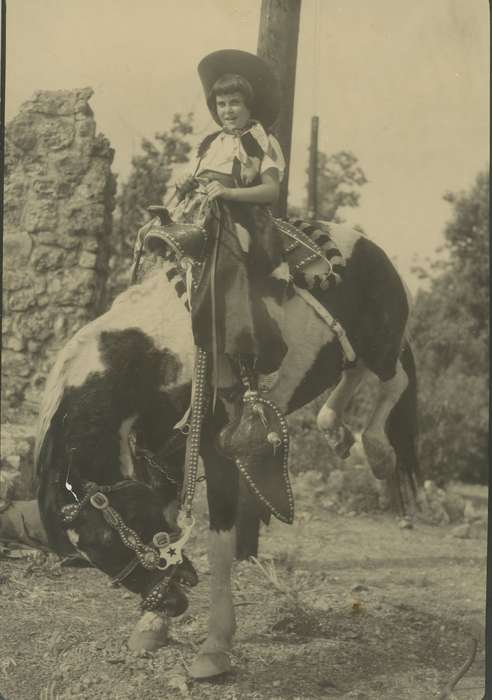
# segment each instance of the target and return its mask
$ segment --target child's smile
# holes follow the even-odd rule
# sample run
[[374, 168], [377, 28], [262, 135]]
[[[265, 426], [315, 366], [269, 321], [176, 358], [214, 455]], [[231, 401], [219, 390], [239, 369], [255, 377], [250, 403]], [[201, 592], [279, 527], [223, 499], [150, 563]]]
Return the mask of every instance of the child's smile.
[[216, 109], [219, 120], [225, 129], [234, 130], [244, 128], [250, 119], [250, 112], [244, 101], [243, 95], [238, 92], [229, 94], [219, 95], [216, 98]]

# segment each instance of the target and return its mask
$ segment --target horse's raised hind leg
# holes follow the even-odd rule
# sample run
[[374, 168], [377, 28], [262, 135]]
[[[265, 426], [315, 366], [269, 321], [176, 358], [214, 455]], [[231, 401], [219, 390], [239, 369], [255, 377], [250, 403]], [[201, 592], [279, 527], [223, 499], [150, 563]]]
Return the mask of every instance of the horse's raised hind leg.
[[391, 411], [398, 401], [408, 385], [408, 377], [399, 360], [394, 377], [387, 381], [380, 382], [378, 399], [375, 408], [367, 426], [362, 435], [362, 442], [369, 464], [374, 475], [378, 479], [385, 479], [395, 476], [396, 456], [386, 434], [386, 424]]
[[355, 439], [349, 427], [343, 423], [343, 414], [348, 404], [364, 376], [369, 370], [360, 362], [354, 367], [343, 371], [340, 380], [319, 412], [317, 419], [317, 427], [325, 436], [336, 455], [343, 459], [347, 458]]

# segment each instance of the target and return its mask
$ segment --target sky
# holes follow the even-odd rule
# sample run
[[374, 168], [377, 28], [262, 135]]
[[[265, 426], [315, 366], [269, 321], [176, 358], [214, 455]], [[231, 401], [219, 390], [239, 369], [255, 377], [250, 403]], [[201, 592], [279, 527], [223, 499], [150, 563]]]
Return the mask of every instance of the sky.
[[[359, 208], [342, 212], [349, 223], [362, 225], [369, 236], [386, 249], [414, 291], [420, 282], [411, 271], [412, 265], [436, 256], [451, 209], [441, 198], [446, 191], [468, 190], [479, 170], [489, 167], [489, 8], [486, 0], [357, 0], [302, 0], [298, 53], [289, 198], [296, 205], [304, 199], [311, 116], [320, 116], [319, 149], [327, 153], [348, 149], [356, 155], [369, 181], [362, 191]], [[72, 89], [90, 86], [96, 91], [91, 101], [99, 130], [107, 136], [116, 152], [113, 168], [122, 180], [128, 174], [132, 156], [138, 153], [141, 140], [171, 127], [173, 113], [195, 112], [195, 142], [217, 128], [206, 108], [196, 66], [202, 57], [216, 49], [233, 48], [256, 52], [261, 0], [86, 0], [7, 0], [6, 79], [6, 116], [8, 122], [36, 90]]]

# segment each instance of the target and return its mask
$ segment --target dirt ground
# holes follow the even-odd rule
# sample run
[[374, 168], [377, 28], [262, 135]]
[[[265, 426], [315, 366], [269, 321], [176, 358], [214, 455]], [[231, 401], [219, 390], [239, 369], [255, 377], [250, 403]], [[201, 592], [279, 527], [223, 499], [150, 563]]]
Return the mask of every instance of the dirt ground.
[[[451, 536], [452, 528], [415, 524], [414, 529], [401, 529], [395, 519], [387, 515], [353, 517], [329, 514], [302, 501], [297, 504], [296, 524], [289, 527], [276, 522], [263, 532], [260, 561], [272, 572], [269, 580], [255, 563], [237, 563], [234, 582], [238, 629], [232, 656], [233, 673], [215, 682], [191, 682], [186, 671], [206, 631], [208, 580], [204, 519], [187, 551], [200, 574], [200, 584], [190, 592], [190, 608], [174, 625], [169, 646], [140, 656], [129, 652], [125, 643], [139, 616], [137, 599], [125, 590], [110, 588], [106, 577], [94, 569], [61, 567], [53, 556], [46, 560], [0, 560], [0, 695], [6, 700], [163, 700], [169, 698], [211, 698], [216, 700], [342, 698], [362, 700], [428, 700], [436, 698], [470, 654], [470, 638], [479, 639], [475, 662], [450, 697], [460, 700], [481, 700], [484, 693], [484, 654], [483, 643], [486, 555], [486, 527], [476, 527], [471, 538], [462, 540]], [[285, 592], [279, 591], [270, 579], [276, 575]]]

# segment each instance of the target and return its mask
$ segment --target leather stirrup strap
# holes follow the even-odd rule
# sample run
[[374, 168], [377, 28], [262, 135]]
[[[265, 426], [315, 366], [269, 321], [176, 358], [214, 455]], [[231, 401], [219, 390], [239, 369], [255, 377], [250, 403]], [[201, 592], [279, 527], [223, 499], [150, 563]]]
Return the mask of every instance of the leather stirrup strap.
[[221, 223], [221, 212], [220, 205], [214, 203], [212, 210], [214, 216], [215, 224], [217, 228], [216, 233], [213, 253], [212, 254], [211, 277], [211, 298], [212, 332], [212, 388], [213, 392], [212, 405], [212, 412], [216, 411], [215, 410], [219, 377], [218, 350], [217, 335], [216, 296], [216, 269], [222, 228]]

